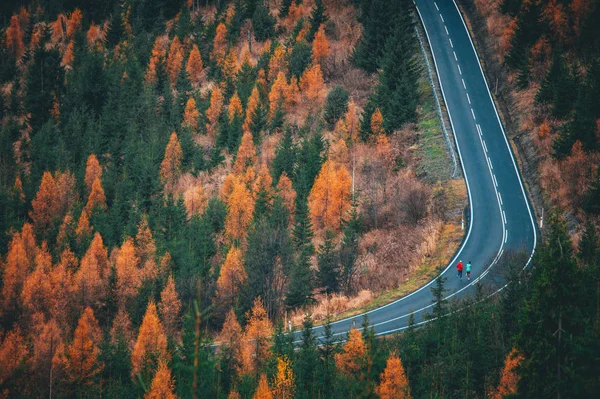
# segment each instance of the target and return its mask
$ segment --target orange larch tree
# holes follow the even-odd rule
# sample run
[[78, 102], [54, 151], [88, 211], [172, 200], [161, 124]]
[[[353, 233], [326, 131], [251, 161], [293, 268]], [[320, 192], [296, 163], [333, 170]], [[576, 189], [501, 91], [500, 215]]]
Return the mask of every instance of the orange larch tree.
[[145, 393], [144, 399], [175, 399], [178, 397], [174, 394], [175, 386], [174, 381], [171, 375], [171, 372], [166, 362], [162, 359], [159, 359], [158, 368], [152, 380], [150, 390]]
[[268, 97], [269, 99], [269, 114], [272, 118], [274, 116], [277, 109], [282, 106], [286, 103], [286, 97], [285, 97], [288, 86], [287, 80], [283, 72], [279, 72], [272, 86]]
[[99, 51], [104, 48], [104, 43], [106, 39], [106, 32], [102, 25], [97, 25], [92, 22], [90, 26], [86, 35], [87, 42], [90, 49]]
[[243, 337], [242, 330], [232, 307], [227, 314], [221, 331], [219, 335], [219, 339], [222, 346], [222, 351], [227, 353], [226, 359], [227, 365], [230, 370], [236, 370], [239, 374], [242, 361], [242, 341]]
[[35, 263], [35, 268], [33, 272], [27, 276], [24, 282], [21, 297], [24, 308], [32, 314], [36, 312], [42, 312], [49, 315], [51, 300], [51, 286], [48, 276], [52, 268], [52, 258], [48, 250], [46, 242], [43, 242], [41, 247], [36, 256]]
[[138, 289], [141, 285], [142, 281], [141, 271], [139, 268], [139, 259], [136, 254], [135, 246], [132, 238], [131, 237], [125, 240], [118, 253], [115, 264], [117, 277], [117, 286], [119, 299], [120, 303], [125, 303], [136, 296]]
[[181, 302], [179, 299], [172, 274], [171, 274], [167, 280], [165, 287], [161, 293], [161, 301], [159, 304], [159, 311], [164, 324], [165, 331], [169, 337], [177, 338], [179, 329], [179, 324], [181, 308]]
[[208, 135], [212, 137], [216, 136], [216, 127], [223, 109], [224, 100], [223, 95], [219, 87], [216, 85], [211, 94], [210, 105], [206, 112], [206, 117], [208, 121], [207, 126], [206, 125]]
[[224, 263], [221, 268], [219, 276], [217, 280], [217, 289], [215, 297], [215, 302], [220, 307], [229, 307], [234, 306], [240, 287], [246, 282], [247, 276], [244, 266], [242, 250], [232, 245], [227, 255]]
[[91, 192], [93, 183], [97, 178], [100, 179], [102, 178], [102, 168], [95, 154], [90, 154], [87, 159], [86, 166], [84, 182], [87, 188], [88, 192]]
[[17, 326], [5, 334], [4, 339], [0, 345], [0, 385], [7, 381], [13, 374], [25, 359], [28, 355], [28, 347], [27, 342], [22, 334], [20, 327]]
[[237, 181], [234, 185], [231, 193], [227, 199], [227, 213], [225, 221], [225, 232], [226, 236], [230, 242], [239, 242], [244, 240], [247, 235], [247, 231], [253, 217], [255, 204], [252, 196], [250, 192], [242, 181]]
[[392, 353], [387, 360], [386, 367], [380, 376], [380, 383], [376, 390], [376, 392], [381, 399], [410, 399], [411, 397], [409, 384], [400, 358], [396, 354]]
[[96, 232], [88, 249], [81, 261], [81, 264], [74, 277], [74, 289], [84, 305], [89, 305], [94, 304], [102, 297], [106, 280], [108, 276], [108, 269], [109, 265], [107, 251], [103, 244], [103, 241], [100, 233]]
[[274, 380], [273, 397], [276, 399], [290, 399], [294, 397], [295, 391], [295, 380], [291, 361], [284, 357], [277, 357], [277, 371]]
[[185, 191], [183, 197], [184, 201], [184, 205], [186, 209], [188, 217], [189, 219], [195, 215], [202, 215], [208, 203], [208, 199], [203, 188], [202, 184], [198, 183], [198, 184], [192, 186]]
[[379, 108], [377, 108], [371, 117], [371, 124], [370, 122], [372, 132], [374, 137], [376, 137], [380, 135], [385, 135], [385, 130], [383, 125], [384, 123], [383, 116]]
[[183, 49], [178, 37], [179, 36], [175, 36], [170, 45], [167, 60], [167, 74], [172, 88], [176, 83], [183, 64]]
[[132, 371], [131, 369], [132, 377], [141, 372], [145, 372], [155, 368], [158, 359], [168, 359], [167, 344], [167, 339], [162, 325], [158, 316], [156, 306], [154, 302], [150, 301], [140, 327], [139, 333], [131, 355]]
[[23, 40], [23, 36], [20, 25], [18, 16], [15, 14], [11, 17], [9, 26], [6, 31], [6, 44], [10, 54], [14, 55], [17, 60], [20, 59], [23, 54], [25, 49]]
[[239, 393], [233, 389], [232, 389], [229, 394], [228, 393], [227, 399], [241, 399], [241, 397]]
[[148, 84], [155, 84], [157, 81], [157, 70], [160, 64], [164, 62], [166, 55], [166, 47], [164, 37], [158, 36], [155, 40], [151, 55], [149, 62], [148, 68], [145, 75], [145, 82]]
[[331, 228], [335, 230], [340, 228], [342, 219], [350, 208], [351, 178], [349, 173], [345, 166], [338, 164], [331, 160], [327, 160], [323, 165], [316, 179], [308, 198], [309, 210], [314, 226], [318, 228]]
[[49, 274], [49, 278], [51, 290], [51, 303], [50, 310], [51, 318], [57, 321], [64, 330], [68, 329], [68, 324], [69, 314], [65, 311], [72, 303], [73, 279], [73, 272], [78, 266], [78, 260], [69, 248], [62, 251], [59, 263], [54, 268]]
[[347, 342], [343, 346], [342, 353], [335, 354], [335, 360], [338, 370], [347, 375], [358, 377], [361, 373], [365, 363], [366, 351], [366, 346], [360, 332], [355, 327], [349, 331]]
[[99, 345], [102, 337], [102, 333], [93, 312], [91, 308], [87, 307], [81, 316], [74, 334], [73, 342], [68, 348], [67, 352], [68, 364], [68, 371], [71, 381], [84, 385], [91, 383], [92, 378], [104, 368], [98, 357], [100, 353]]
[[50, 228], [55, 217], [57, 216], [60, 205], [56, 194], [57, 190], [57, 186], [54, 178], [50, 172], [46, 171], [43, 174], [39, 189], [35, 197], [32, 202], [32, 209], [29, 213], [36, 231], [43, 233], [47, 232]]
[[212, 57], [216, 60], [217, 64], [221, 64], [225, 57], [227, 50], [227, 30], [226, 26], [221, 22], [216, 28], [216, 32], [213, 43], [213, 48]]
[[132, 349], [134, 342], [134, 336], [133, 327], [129, 315], [124, 307], [120, 307], [115, 317], [109, 334], [111, 344], [116, 345], [119, 340], [121, 340], [126, 343], [129, 349]]
[[176, 132], [173, 132], [166, 147], [164, 158], [161, 164], [160, 171], [160, 177], [161, 181], [165, 186], [165, 193], [172, 193], [175, 185], [181, 173], [181, 165], [183, 154], [181, 146], [177, 136]]
[[186, 69], [187, 74], [190, 81], [193, 87], [197, 87], [200, 85], [203, 73], [203, 64], [200, 52], [199, 53], [198, 45], [194, 44], [191, 51], [187, 62]]
[[330, 46], [325, 34], [324, 25], [322, 24], [315, 35], [312, 45], [312, 57], [314, 62], [317, 63], [323, 67], [325, 66], [325, 62], [330, 53]]
[[149, 226], [147, 216], [143, 215], [138, 226], [138, 231], [135, 238], [135, 244], [136, 256], [138, 257], [142, 280], [150, 279], [150, 280], [155, 278], [157, 273], [156, 256], [156, 247], [152, 232]]
[[85, 209], [83, 209], [81, 214], [75, 231], [77, 242], [79, 244], [86, 243], [87, 246], [87, 241], [91, 236], [93, 232], [93, 229], [90, 224], [89, 219], [88, 211]]
[[240, 117], [242, 117], [243, 113], [242, 104], [236, 90], [231, 98], [229, 102], [228, 109], [229, 120], [231, 121], [236, 115]]
[[243, 126], [243, 132], [249, 131], [249, 127], [251, 123], [252, 119], [257, 108], [260, 104], [260, 96], [259, 91], [256, 85], [253, 88], [247, 104], [245, 120]]
[[51, 37], [51, 42], [55, 45], [62, 41], [66, 37], [66, 33], [65, 29], [67, 24], [67, 19], [65, 15], [61, 13], [57, 16], [56, 20], [49, 23], [52, 32]]
[[255, 165], [257, 157], [256, 156], [256, 148], [254, 144], [252, 135], [250, 131], [245, 131], [242, 136], [241, 143], [239, 147], [233, 169], [235, 174], [241, 175], [241, 174], [245, 173], [246, 169]]
[[192, 131], [196, 132], [198, 127], [199, 112], [196, 106], [196, 103], [193, 97], [190, 97], [187, 101], [184, 113], [183, 119], [182, 126], [190, 128]]
[[300, 80], [300, 88], [306, 102], [313, 108], [322, 106], [325, 96], [325, 90], [323, 76], [320, 64], [315, 64], [305, 71]]
[[32, 263], [28, 257], [27, 249], [21, 233], [14, 232], [8, 247], [8, 252], [5, 263], [3, 265], [3, 279], [2, 294], [0, 297], [1, 304], [0, 309], [0, 313], [4, 314], [15, 308], [16, 300], [21, 293], [22, 285], [26, 278]]
[[85, 208], [89, 215], [93, 214], [95, 210], [96, 211], [101, 211], [106, 209], [106, 199], [102, 185], [100, 179], [96, 178], [92, 184], [92, 188], [88, 197], [88, 201]]
[[259, 197], [259, 194], [263, 196], [262, 198], [266, 203], [271, 204], [273, 195], [273, 181], [268, 167], [266, 162], [262, 162], [258, 175], [254, 181], [253, 188], [253, 195], [256, 201]]
[[[60, 65], [65, 68], [66, 72], [72, 69], [72, 64], [74, 60], [74, 40], [70, 40], [66, 47], [62, 56]], [[55, 105], [53, 108], [53, 113], [57, 119], [60, 114], [58, 106], [58, 101], [55, 101]]]
[[252, 398], [253, 399], [273, 399], [273, 394], [268, 384], [267, 378], [266, 375], [262, 374], [261, 373], [257, 389], [255, 393]]
[[357, 113], [357, 108], [355, 103], [353, 99], [351, 99], [348, 104], [348, 109], [344, 119], [347, 131], [352, 143], [358, 142], [358, 136], [360, 129], [360, 124]]
[[296, 76], [292, 76], [289, 83], [286, 88], [284, 96], [286, 108], [288, 110], [290, 110], [296, 105], [300, 102], [301, 95], [298, 80]]
[[254, 302], [252, 309], [247, 314], [247, 323], [243, 338], [242, 349], [242, 369], [245, 374], [249, 374], [260, 370], [269, 356], [270, 352], [270, 341], [273, 334], [273, 327], [266, 312], [261, 298], [257, 297]]
[[66, 33], [68, 39], [73, 39], [76, 32], [81, 29], [81, 25], [83, 17], [82, 11], [77, 8], [72, 12], [70, 14], [67, 22]]
[[63, 338], [63, 332], [56, 320], [52, 319], [46, 322], [41, 314], [37, 314], [34, 322], [33, 331], [31, 335], [33, 351], [30, 361], [32, 369], [43, 384], [52, 388], [54, 381], [60, 380], [66, 364], [65, 349]]
[[277, 189], [276, 193], [283, 201], [283, 203], [289, 212], [290, 222], [292, 222], [294, 217], [296, 207], [295, 203], [296, 197], [296, 193], [292, 186], [292, 182], [285, 172], [283, 172], [280, 177], [277, 185]]
[[499, 399], [513, 395], [517, 393], [517, 388], [519, 379], [519, 375], [517, 373], [517, 369], [524, 358], [514, 347], [506, 357], [504, 367], [502, 371], [500, 381], [498, 387], [491, 393], [490, 398], [493, 399]]
[[225, 81], [230, 81], [230, 82], [234, 81], [238, 69], [237, 62], [237, 58], [235, 54], [234, 49], [230, 49], [227, 53], [226, 57], [225, 57], [221, 63], [221, 68]]
[[272, 83], [274, 81], [280, 72], [285, 73], [287, 69], [286, 64], [286, 59], [287, 55], [285, 49], [282, 45], [277, 45], [269, 62], [269, 79]]

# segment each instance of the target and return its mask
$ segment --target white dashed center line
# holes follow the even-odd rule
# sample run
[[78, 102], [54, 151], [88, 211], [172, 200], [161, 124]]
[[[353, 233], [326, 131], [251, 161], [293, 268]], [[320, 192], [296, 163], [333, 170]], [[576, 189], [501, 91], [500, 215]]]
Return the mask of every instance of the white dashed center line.
[[462, 75], [462, 71], [461, 70], [460, 65], [457, 64], [458, 68], [459, 74]]
[[471, 112], [474, 120], [476, 120], [476, 117], [475, 117], [473, 109], [471, 107]]
[[449, 33], [446, 25], [444, 25], [445, 30], [447, 35], [449, 35]]
[[439, 12], [439, 10], [438, 6], [436, 2], [434, 2], [434, 4], [436, 8], [436, 10], [438, 10]]
[[454, 57], [457, 62], [457, 57], [455, 52], [453, 52]]
[[484, 139], [483, 143], [486, 154], [488, 151], [485, 140]]
[[501, 204], [502, 206], [503, 204], [502, 198], [500, 192], [498, 192], [498, 196]]
[[451, 48], [453, 48], [453, 44], [451, 39], [449, 37], [449, 43], [450, 41]]
[[464, 79], [460, 79], [462, 80], [462, 82], [464, 89], [466, 89], [466, 85]]
[[441, 17], [442, 22], [444, 22], [443, 16], [440, 14], [440, 19]]
[[468, 99], [468, 103], [471, 104], [471, 102], [470, 97], [468, 93], [466, 93], [467, 99]]
[[507, 243], [508, 234], [508, 230], [506, 230], [504, 243]]

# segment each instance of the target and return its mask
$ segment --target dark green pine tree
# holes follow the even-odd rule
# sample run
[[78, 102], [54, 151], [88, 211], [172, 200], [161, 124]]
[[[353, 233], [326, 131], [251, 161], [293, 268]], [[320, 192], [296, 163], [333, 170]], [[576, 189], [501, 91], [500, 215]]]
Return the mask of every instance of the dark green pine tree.
[[[401, 14], [396, 19], [396, 27], [393, 34], [386, 43], [385, 52], [381, 60], [382, 71], [379, 76], [377, 85], [363, 116], [364, 122], [362, 127], [370, 132], [370, 119], [375, 109], [379, 108], [383, 115], [385, 130], [390, 132], [400, 128], [405, 123], [415, 121], [417, 116], [418, 94], [417, 90], [418, 72], [414, 56], [417, 48], [410, 14]], [[363, 132], [363, 137], [369, 136]]]
[[571, 241], [566, 229], [565, 223], [557, 214], [551, 216], [545, 240], [537, 251], [531, 281], [532, 286], [524, 305], [520, 319], [520, 329], [517, 339], [517, 345], [524, 357], [520, 370], [519, 393], [521, 397], [548, 397], [563, 394], [570, 397], [584, 397], [587, 395], [575, 394], [581, 387], [578, 374], [583, 374], [579, 364], [588, 354], [581, 351], [581, 332], [590, 326], [581, 315], [581, 304], [592, 299], [582, 297], [581, 288], [582, 281], [574, 257]]
[[296, 223], [293, 230], [293, 238], [295, 246], [298, 251], [306, 251], [311, 255], [313, 254], [314, 248], [312, 243], [313, 233], [307, 202], [303, 201], [299, 202], [297, 200], [296, 204], [297, 204], [295, 217]]
[[318, 349], [320, 355], [318, 365], [318, 373], [319, 377], [318, 384], [319, 395], [316, 397], [322, 397], [326, 398], [333, 397], [335, 374], [335, 364], [336, 342], [335, 336], [333, 332], [330, 318], [328, 317], [324, 326], [324, 332], [322, 336], [319, 340], [320, 347]]
[[306, 315], [303, 321], [303, 328], [301, 336], [301, 342], [295, 356], [294, 367], [297, 384], [297, 395], [298, 399], [306, 399], [314, 397], [317, 383], [317, 363], [318, 359], [317, 344], [316, 338], [313, 331], [313, 322], [310, 316]]
[[262, 138], [262, 134], [266, 129], [268, 125], [268, 109], [266, 105], [261, 101], [255, 110], [252, 116], [249, 126], [251, 132], [253, 137], [253, 140], [256, 146], [259, 146]]
[[117, 44], [118, 44], [124, 32], [123, 22], [121, 16], [122, 11], [120, 6], [116, 5], [113, 9], [109, 23], [109, 27], [106, 35], [107, 47], [112, 48]]
[[444, 285], [447, 278], [442, 277], [442, 273], [443, 269], [439, 267], [439, 275], [436, 279], [435, 284], [430, 290], [434, 298], [432, 302], [434, 303], [431, 316], [429, 315], [430, 318], [440, 320], [442, 316], [446, 314], [446, 305], [445, 294], [447, 290], [445, 289]]
[[50, 50], [46, 50], [43, 44], [38, 47], [33, 56], [32, 64], [28, 70], [25, 82], [26, 86], [26, 92], [24, 101], [26, 111], [31, 114], [29, 121], [33, 130], [39, 129], [41, 125], [47, 121], [50, 116], [50, 111], [53, 105], [54, 95], [59, 98], [62, 94], [64, 78], [64, 69], [60, 66], [61, 58], [59, 51], [55, 49]]
[[247, 101], [250, 96], [256, 80], [256, 72], [249, 62], [247, 58], [242, 65], [236, 76], [236, 89], [241, 102], [245, 108], [247, 104]]
[[291, 5], [294, 0], [282, 0], [279, 9], [279, 17], [281, 18], [286, 18], [289, 12], [289, 9]]
[[293, 177], [296, 160], [297, 147], [294, 143], [292, 135], [292, 126], [286, 126], [283, 136], [278, 145], [275, 151], [275, 156], [272, 163], [272, 176], [274, 181], [278, 181], [284, 171], [289, 178]]
[[307, 249], [303, 248], [300, 252], [297, 262], [293, 266], [290, 277], [290, 281], [286, 298], [286, 303], [288, 307], [292, 309], [298, 307], [307, 305], [313, 301], [313, 273], [310, 266], [310, 255]]
[[598, 262], [598, 256], [600, 255], [599, 248], [599, 240], [596, 228], [590, 217], [588, 218], [585, 225], [585, 229], [578, 246], [578, 257], [584, 264], [589, 265], [594, 264]]
[[302, 40], [293, 44], [292, 51], [289, 58], [289, 74], [288, 79], [294, 76], [300, 79], [302, 75], [310, 63], [311, 61], [312, 47], [306, 40]]
[[517, 27], [511, 41], [511, 48], [504, 62], [509, 66], [509, 68], [519, 72], [519, 82], [522, 87], [528, 86], [530, 73], [529, 69], [528, 56], [530, 47], [537, 41], [543, 30], [542, 28], [541, 7], [539, 2], [527, 2], [521, 7], [517, 17]]
[[288, 359], [294, 359], [294, 333], [286, 330], [287, 326], [285, 326], [283, 321], [280, 317], [275, 324], [275, 330], [273, 338], [273, 345], [271, 349], [274, 355], [273, 361], [276, 361], [277, 357], [284, 357]]
[[340, 253], [339, 253], [341, 268], [341, 281], [342, 289], [347, 293], [352, 293], [352, 283], [356, 270], [356, 263], [359, 253], [359, 249], [358, 240], [362, 231], [361, 221], [357, 210], [358, 206], [357, 202], [353, 201], [351, 210], [350, 210], [348, 219], [343, 222], [343, 237], [340, 246]]
[[294, 188], [297, 194], [296, 203], [298, 207], [299, 202], [306, 201], [311, 190], [315, 179], [319, 172], [326, 156], [325, 149], [325, 145], [323, 137], [320, 133], [316, 133], [306, 138], [301, 143], [297, 158], [293, 181]]
[[314, 37], [320, 26], [326, 22], [328, 18], [325, 14], [326, 8], [322, 0], [315, 0], [315, 7], [312, 11], [310, 19], [311, 28], [307, 36], [307, 41], [310, 42], [314, 39]]
[[339, 254], [335, 249], [334, 239], [335, 237], [334, 233], [328, 230], [325, 234], [324, 242], [319, 246], [318, 257], [318, 266], [317, 277], [319, 282], [319, 286], [323, 288], [324, 292], [329, 295], [329, 294], [339, 292], [340, 288], [340, 279], [341, 279], [339, 267]]
[[536, 96], [536, 101], [542, 104], [549, 104], [552, 108], [552, 114], [558, 118], [565, 118], [571, 110], [576, 97], [577, 90], [575, 82], [562, 57], [562, 54], [556, 51], [553, 60], [552, 64]]
[[228, 131], [227, 146], [231, 154], [237, 153], [237, 150], [241, 141], [241, 137], [243, 133], [242, 130], [243, 121], [241, 116], [236, 113], [233, 118], [229, 124]]
[[600, 215], [600, 165], [599, 165], [596, 172], [596, 176], [595, 180], [591, 183], [585, 196], [584, 210], [589, 213], [593, 215]]
[[361, 20], [364, 26], [363, 35], [353, 55], [353, 61], [356, 66], [362, 68], [368, 72], [373, 73], [379, 68], [381, 59], [385, 52], [385, 44], [388, 39], [394, 30], [395, 22], [396, 17], [402, 13], [409, 16], [412, 8], [412, 2], [407, 0], [395, 1], [364, 0], [361, 7], [362, 11]]
[[261, 42], [273, 37], [275, 35], [275, 31], [276, 19], [270, 13], [268, 8], [264, 4], [260, 4], [254, 11], [252, 15], [252, 24], [254, 31], [254, 35], [257, 41]]

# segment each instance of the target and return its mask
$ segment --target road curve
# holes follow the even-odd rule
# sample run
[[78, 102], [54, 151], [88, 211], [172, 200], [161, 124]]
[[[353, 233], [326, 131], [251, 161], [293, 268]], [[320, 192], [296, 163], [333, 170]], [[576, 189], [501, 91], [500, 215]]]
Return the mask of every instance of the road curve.
[[[468, 191], [471, 218], [465, 239], [452, 260], [442, 273], [446, 278], [447, 297], [460, 297], [474, 292], [474, 286], [478, 281], [491, 278], [488, 274], [507, 248], [525, 250], [532, 258], [537, 242], [537, 233], [535, 221], [517, 166], [486, 81], [477, 54], [462, 16], [454, 0], [415, 0], [416, 10], [425, 29], [434, 60], [440, 85], [449, 116]], [[403, 330], [407, 327], [410, 314], [414, 313], [417, 324], [425, 322], [425, 315], [431, 311], [433, 298], [430, 289], [432, 281], [411, 294], [367, 313], [369, 321], [378, 336]], [[344, 339], [349, 329], [355, 326], [360, 329], [364, 313], [332, 324], [332, 328], [338, 339]], [[457, 280], [455, 265], [460, 258], [465, 264], [470, 260], [473, 266], [471, 280]], [[322, 337], [324, 327], [320, 326], [313, 329], [318, 338]]]

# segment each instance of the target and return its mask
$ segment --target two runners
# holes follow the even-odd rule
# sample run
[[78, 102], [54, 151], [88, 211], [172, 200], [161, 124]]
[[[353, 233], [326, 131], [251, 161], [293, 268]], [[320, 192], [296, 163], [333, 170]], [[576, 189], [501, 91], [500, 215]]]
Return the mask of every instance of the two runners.
[[[463, 267], [463, 263], [460, 259], [456, 267], [457, 269], [457, 277], [462, 280]], [[468, 280], [470, 280], [471, 270], [471, 266], [472, 268], [471, 262], [469, 261], [466, 266], [466, 272]]]

